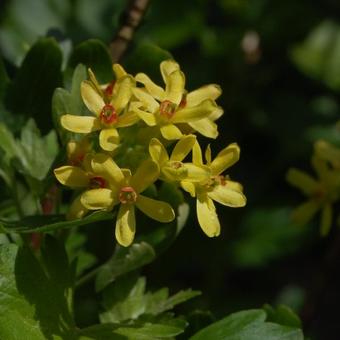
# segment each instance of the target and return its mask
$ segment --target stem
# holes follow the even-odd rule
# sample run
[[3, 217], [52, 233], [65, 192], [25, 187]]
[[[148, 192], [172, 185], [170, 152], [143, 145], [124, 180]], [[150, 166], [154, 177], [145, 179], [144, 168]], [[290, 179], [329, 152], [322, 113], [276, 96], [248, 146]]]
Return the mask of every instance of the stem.
[[119, 28], [109, 47], [113, 63], [114, 62], [119, 62], [126, 51], [128, 46], [132, 39], [135, 31], [138, 27], [145, 13], [148, 6], [150, 0], [130, 0], [126, 8], [121, 16], [121, 23]]
[[101, 268], [103, 266], [98, 266], [98, 267], [92, 270], [86, 274], [84, 275], [76, 282], [75, 287], [77, 288], [82, 285], [86, 283], [92, 279], [98, 272]]
[[16, 180], [17, 179], [13, 178], [12, 185], [12, 191], [13, 199], [15, 203], [18, 214], [20, 218], [22, 218], [24, 217], [24, 213], [21, 206], [18, 195], [18, 191], [17, 187]]

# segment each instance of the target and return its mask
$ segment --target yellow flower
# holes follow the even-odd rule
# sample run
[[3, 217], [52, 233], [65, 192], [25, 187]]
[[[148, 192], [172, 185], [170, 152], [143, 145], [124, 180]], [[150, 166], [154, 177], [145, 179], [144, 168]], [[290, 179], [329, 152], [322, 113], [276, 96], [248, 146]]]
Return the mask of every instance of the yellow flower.
[[[86, 189], [98, 186], [105, 186], [105, 179], [93, 173], [91, 167], [91, 160], [92, 156], [86, 155], [80, 162], [77, 166], [73, 165], [62, 166], [54, 170], [55, 176], [60, 183], [73, 189], [81, 189], [86, 190]], [[81, 195], [80, 193], [72, 203], [66, 217], [70, 220], [82, 218], [88, 213], [88, 209], [83, 206], [80, 201]], [[71, 144], [71, 146], [67, 145], [70, 149], [74, 148], [74, 144]]]
[[133, 241], [135, 233], [135, 206], [145, 214], [151, 218], [161, 222], [169, 222], [173, 220], [175, 216], [174, 212], [170, 205], [167, 203], [149, 198], [140, 194], [142, 192], [159, 178], [159, 169], [156, 163], [151, 160], [144, 161], [138, 168], [133, 176], [129, 170], [119, 168], [112, 158], [104, 154], [97, 154], [92, 158], [91, 165], [94, 173], [107, 179], [107, 186], [85, 191], [81, 197], [81, 202], [83, 206], [90, 210], [96, 210], [100, 209], [111, 210], [115, 205], [120, 205], [116, 222], [115, 234], [118, 242], [123, 246], [129, 246]]
[[221, 91], [217, 85], [208, 85], [186, 95], [185, 86], [185, 78], [178, 65], [174, 60], [167, 60], [162, 62], [160, 66], [161, 72], [165, 85], [164, 89], [152, 82], [146, 74], [140, 73], [135, 76], [136, 81], [143, 84], [146, 88], [134, 88], [133, 93], [139, 102], [134, 102], [131, 108], [148, 126], [158, 126], [163, 137], [168, 140], [173, 140], [180, 139], [183, 134], [176, 124], [188, 124], [195, 130], [206, 136], [216, 138], [217, 136], [217, 128], [213, 120], [220, 116], [224, 112], [215, 104], [215, 99], [220, 95]]
[[193, 182], [199, 182], [210, 176], [210, 169], [204, 166], [198, 166], [191, 163], [184, 163], [182, 162], [192, 149], [196, 141], [196, 136], [192, 135], [188, 135], [181, 138], [176, 144], [170, 156], [170, 158], [164, 146], [157, 138], [153, 138], [150, 142], [149, 147], [149, 152], [152, 158], [158, 165], [160, 169], [160, 179], [170, 182], [175, 182], [185, 180]]
[[322, 235], [327, 235], [330, 229], [332, 222], [332, 204], [339, 199], [340, 185], [340, 173], [329, 166], [326, 160], [325, 160], [315, 155], [312, 158], [312, 164], [319, 178], [317, 179], [302, 171], [295, 168], [289, 169], [286, 178], [291, 185], [301, 190], [304, 195], [308, 197], [308, 200], [297, 207], [293, 212], [293, 220], [299, 224], [303, 225], [309, 222], [318, 211], [321, 210], [321, 222], [320, 231]]
[[81, 166], [84, 160], [86, 155], [91, 152], [92, 148], [91, 142], [90, 142], [88, 138], [85, 137], [79, 141], [75, 141], [73, 140], [69, 142], [68, 143], [66, 147], [67, 157], [70, 165], [77, 166]]
[[61, 125], [66, 129], [73, 132], [86, 134], [100, 130], [99, 139], [99, 143], [102, 149], [106, 151], [114, 151], [119, 143], [119, 136], [117, 128], [130, 126], [136, 123], [139, 119], [136, 114], [127, 109], [132, 93], [131, 90], [134, 85], [134, 81], [131, 76], [125, 75], [117, 80], [114, 91], [109, 103], [106, 103], [104, 99], [97, 91], [96, 87], [89, 81], [82, 82], [81, 87], [81, 92], [82, 98], [85, 104], [90, 111], [95, 114], [95, 117], [87, 116], [79, 116], [68, 114], [61, 116]]
[[[185, 180], [181, 182], [182, 188], [188, 192], [194, 197], [197, 196], [197, 205], [196, 205], [198, 221], [203, 231], [210, 237], [218, 236], [220, 233], [220, 223], [217, 215], [215, 206], [213, 200], [223, 205], [231, 207], [243, 207], [246, 203], [246, 198], [243, 193], [243, 189], [240, 183], [232, 181], [227, 177], [220, 175], [239, 160], [240, 150], [236, 142], [228, 146], [219, 152], [215, 159], [211, 161], [211, 151], [209, 145], [205, 152], [206, 166], [210, 168], [211, 174], [209, 178], [199, 183], [195, 183]], [[193, 163], [198, 166], [204, 165], [201, 149], [197, 141], [193, 148]]]
[[117, 81], [127, 75], [127, 73], [124, 69], [120, 64], [113, 64], [112, 66], [114, 74], [115, 74], [115, 79], [109, 83], [101, 85], [99, 83], [95, 75], [91, 69], [89, 67], [88, 71], [90, 80], [94, 86], [98, 94], [103, 98], [106, 103], [109, 103], [113, 95], [116, 91], [117, 87], [115, 86]]

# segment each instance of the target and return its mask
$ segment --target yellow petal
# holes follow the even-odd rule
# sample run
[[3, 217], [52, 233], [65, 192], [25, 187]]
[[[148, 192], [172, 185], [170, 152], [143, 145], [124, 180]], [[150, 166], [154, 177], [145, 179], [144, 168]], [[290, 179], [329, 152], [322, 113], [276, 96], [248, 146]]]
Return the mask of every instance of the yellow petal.
[[149, 145], [149, 151], [150, 155], [153, 160], [154, 161], [161, 166], [163, 164], [169, 160], [169, 158], [166, 150], [162, 143], [156, 138], [152, 138]]
[[117, 129], [113, 128], [110, 128], [106, 129], [102, 129], [99, 135], [99, 143], [102, 149], [103, 149], [110, 152], [114, 151], [119, 145], [119, 140], [120, 142], [119, 135]]
[[131, 181], [131, 185], [137, 193], [143, 192], [143, 191], [158, 179], [159, 173], [159, 169], [158, 164], [151, 160], [146, 160], [141, 163], [141, 164], [137, 169], [135, 174], [132, 176]]
[[118, 203], [117, 197], [117, 194], [110, 189], [104, 188], [100, 188], [98, 189], [93, 189], [85, 191], [81, 196], [80, 200], [82, 205], [86, 208], [90, 210], [98, 210], [100, 209], [111, 210], [114, 205]]
[[153, 219], [163, 223], [171, 222], [175, 217], [175, 215], [174, 211], [171, 206], [167, 203], [162, 201], [155, 200], [148, 197], [142, 196], [144, 195], [139, 195], [136, 202], [136, 205], [144, 214]]
[[242, 192], [233, 189], [228, 187], [227, 181], [225, 185], [216, 185], [213, 190], [208, 193], [209, 197], [217, 202], [226, 206], [233, 207], [242, 207], [246, 205], [246, 198], [243, 194]]
[[123, 67], [119, 64], [113, 64], [112, 69], [113, 67], [113, 71], [116, 77], [116, 81], [117, 80], [123, 77], [127, 74]]
[[136, 229], [136, 225], [134, 205], [126, 204], [120, 204], [119, 210], [116, 222], [115, 232], [115, 236], [119, 244], [127, 248], [133, 241]]
[[119, 116], [118, 121], [116, 124], [117, 129], [118, 128], [123, 127], [128, 127], [138, 122], [140, 118], [139, 117], [135, 112], [131, 111], [124, 113], [123, 114]]
[[328, 235], [329, 232], [332, 224], [332, 208], [331, 204], [325, 204], [322, 209], [321, 216], [321, 225], [320, 232], [322, 236], [324, 236]]
[[340, 169], [340, 149], [327, 142], [323, 140], [318, 140], [314, 145], [315, 152], [318, 157], [326, 161], [329, 161], [335, 168]]
[[175, 140], [180, 139], [183, 135], [181, 131], [173, 124], [166, 124], [162, 126], [161, 125], [160, 130], [162, 135], [165, 139], [170, 140]]
[[188, 181], [184, 180], [180, 182], [181, 187], [193, 197], [195, 197], [196, 193], [195, 185], [190, 181]]
[[165, 91], [159, 86], [154, 83], [146, 74], [142, 73], [138, 73], [135, 77], [136, 81], [142, 83], [150, 94], [151, 94], [151, 96], [160, 101], [161, 101], [164, 99]]
[[132, 93], [132, 87], [134, 86], [134, 82], [133, 78], [129, 75], [127, 75], [117, 80], [115, 86], [117, 90], [117, 91], [113, 97], [112, 98], [111, 103], [115, 109], [118, 114], [124, 109], [125, 109], [131, 97]]
[[177, 111], [176, 112], [171, 119], [172, 122], [177, 123], [188, 123], [190, 122], [199, 120], [203, 118], [207, 118], [216, 108], [216, 104], [211, 100], [210, 101], [209, 99], [204, 101], [200, 104], [196, 106], [192, 107], [186, 107]]
[[215, 100], [221, 95], [222, 91], [219, 85], [215, 84], [210, 84], [201, 87], [187, 94], [186, 100], [188, 106], [195, 106], [199, 104], [203, 101], [207, 99], [210, 99]]
[[293, 186], [299, 189], [308, 196], [312, 194], [318, 189], [319, 185], [319, 184], [316, 180], [306, 173], [298, 169], [294, 168], [290, 168], [287, 173], [286, 178], [287, 181]]
[[221, 107], [217, 106], [216, 108], [208, 117], [211, 121], [215, 121], [221, 117], [223, 115], [224, 111]]
[[212, 157], [211, 156], [211, 149], [210, 144], [208, 144], [205, 151], [205, 158], [208, 165], [210, 166]]
[[67, 220], [81, 219], [82, 218], [87, 214], [88, 210], [88, 209], [84, 207], [80, 200], [81, 195], [80, 195], [72, 202], [67, 214], [66, 217]]
[[143, 89], [139, 88], [134, 88], [132, 91], [133, 93], [137, 98], [143, 105], [143, 106], [147, 111], [152, 113], [156, 112], [159, 108], [159, 103], [147, 92]]
[[63, 166], [54, 170], [54, 173], [58, 181], [62, 184], [68, 186], [72, 188], [80, 188], [87, 187], [89, 183], [89, 177], [86, 172], [81, 169], [81, 168], [73, 166]]
[[239, 146], [235, 143], [232, 143], [221, 151], [218, 154], [215, 159], [211, 162], [210, 166], [213, 173], [213, 175], [218, 175], [222, 173], [227, 169], [237, 162], [239, 159], [240, 154], [240, 150]]
[[166, 83], [166, 89], [165, 93], [164, 100], [168, 100], [173, 103], [177, 105], [179, 105], [182, 99], [184, 93], [185, 81], [185, 77], [183, 73], [179, 70], [177, 70], [168, 75]]
[[99, 130], [101, 127], [100, 121], [97, 117], [83, 116], [79, 116], [67, 114], [62, 116], [61, 117], [61, 124], [66, 130], [71, 131], [77, 133], [88, 133]]
[[218, 135], [218, 131], [217, 126], [210, 118], [204, 118], [196, 121], [192, 121], [188, 123], [193, 129], [201, 134], [206, 137], [216, 139]]
[[171, 166], [171, 162], [169, 166], [163, 166], [161, 169], [161, 178], [166, 181], [171, 182], [175, 182], [187, 179], [187, 175], [188, 171], [184, 166], [179, 167], [175, 167]]
[[324, 160], [315, 155], [312, 158], [312, 164], [318, 176], [322, 181], [327, 182], [329, 173], [329, 168], [327, 162]]
[[109, 181], [111, 187], [115, 187], [120, 186], [120, 185], [124, 180], [124, 176], [121, 170], [118, 165], [114, 162], [110, 156], [105, 154], [95, 154], [91, 162], [91, 166], [93, 170], [94, 173], [104, 177], [105, 179]]
[[139, 102], [134, 102], [136, 103], [132, 103], [130, 109], [131, 111], [136, 113], [140, 119], [144, 121], [148, 126], [153, 126], [157, 125], [157, 120], [155, 114], [151, 113], [145, 111], [140, 109], [140, 108], [143, 104]]
[[201, 148], [198, 142], [196, 140], [196, 143], [194, 145], [192, 154], [193, 156], [193, 164], [201, 166], [202, 164], [203, 166], [203, 161], [202, 152]]
[[160, 67], [161, 72], [164, 83], [166, 83], [167, 79], [168, 76], [173, 72], [177, 70], [180, 70], [180, 67], [178, 63], [171, 59], [169, 59], [161, 62]]
[[298, 224], [300, 225], [304, 225], [308, 223], [313, 217], [320, 208], [320, 203], [314, 200], [310, 200], [308, 201], [303, 203], [293, 210], [292, 217], [293, 221]]
[[91, 69], [89, 67], [88, 71], [89, 77], [98, 94], [99, 94], [102, 98], [103, 94], [100, 84], [99, 84], [95, 75]]
[[191, 163], [184, 163], [184, 168], [187, 170], [186, 175], [186, 179], [192, 182], [201, 182], [209, 179], [211, 175], [211, 172], [208, 166], [198, 166]]
[[171, 154], [170, 159], [172, 161], [179, 161], [181, 162], [189, 153], [192, 149], [194, 145], [196, 140], [196, 136], [192, 135], [187, 135], [180, 139], [176, 144]]
[[103, 99], [100, 95], [95, 89], [93, 85], [88, 81], [83, 81], [81, 84], [81, 95], [84, 102], [87, 108], [92, 112], [98, 116], [105, 105], [105, 103]]
[[199, 194], [197, 197], [197, 207], [196, 205], [198, 221], [202, 229], [207, 236], [212, 237], [219, 236], [220, 232], [220, 223], [216, 211], [214, 204], [210, 198], [205, 194]]

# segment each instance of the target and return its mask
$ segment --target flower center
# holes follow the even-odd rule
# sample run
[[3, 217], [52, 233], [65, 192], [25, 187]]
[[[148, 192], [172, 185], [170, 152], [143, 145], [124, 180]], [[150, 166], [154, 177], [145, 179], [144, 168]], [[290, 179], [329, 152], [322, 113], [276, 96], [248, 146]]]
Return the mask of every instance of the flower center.
[[135, 203], [137, 198], [137, 194], [133, 188], [129, 186], [127, 186], [125, 187], [120, 188], [119, 199], [122, 204], [128, 204]]
[[183, 166], [182, 162], [178, 161], [174, 161], [172, 162], [171, 163], [171, 167], [174, 169], [178, 169], [182, 167]]
[[163, 117], [164, 116], [169, 119], [173, 116], [176, 110], [176, 104], [168, 100], [164, 100], [160, 105], [160, 113]]
[[117, 122], [118, 120], [118, 116], [116, 112], [114, 107], [110, 104], [106, 104], [102, 109], [100, 113], [100, 119], [102, 123], [107, 124], [113, 124]]
[[99, 176], [95, 176], [90, 179], [90, 187], [91, 189], [104, 188], [106, 187], [106, 180], [103, 178]]
[[206, 184], [207, 189], [213, 189], [216, 185], [220, 185], [224, 186], [228, 183], [223, 175], [216, 175], [218, 176], [214, 176], [210, 177], [210, 178]]

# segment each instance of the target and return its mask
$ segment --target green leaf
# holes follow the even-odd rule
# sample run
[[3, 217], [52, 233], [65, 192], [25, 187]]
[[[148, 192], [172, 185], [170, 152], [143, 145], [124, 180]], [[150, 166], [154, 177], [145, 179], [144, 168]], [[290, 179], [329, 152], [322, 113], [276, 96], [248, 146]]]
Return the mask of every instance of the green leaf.
[[61, 71], [62, 55], [59, 47], [55, 40], [51, 38], [44, 38], [35, 43], [26, 56], [14, 79], [13, 83], [9, 86], [6, 101], [7, 106], [10, 111], [16, 114], [23, 114], [29, 117], [33, 117], [36, 121], [40, 130], [45, 133], [52, 128], [51, 109], [51, 100], [54, 89], [60, 85], [62, 80]]
[[86, 270], [93, 266], [97, 261], [96, 256], [86, 250], [87, 235], [85, 233], [81, 233], [77, 228], [73, 228], [70, 233], [66, 241], [65, 245], [70, 261], [76, 260], [76, 270], [77, 278], [81, 274]]
[[41, 180], [45, 178], [50, 168], [58, 153], [58, 143], [56, 133], [52, 130], [47, 136], [41, 137], [40, 133], [33, 119], [29, 119], [27, 123], [22, 130], [20, 143], [17, 144], [21, 149], [20, 155], [17, 155], [23, 167], [23, 172], [28, 175], [29, 175], [38, 180]]
[[127, 248], [122, 247], [118, 246], [117, 247], [113, 255], [100, 269], [97, 276], [96, 281], [96, 290], [99, 291], [104, 288], [118, 277], [122, 275], [137, 269], [151, 262], [155, 259], [155, 252], [152, 246], [145, 242], [135, 243], [131, 246]]
[[152, 43], [148, 42], [142, 42], [134, 47], [130, 53], [126, 56], [125, 63], [126, 67], [129, 71], [129, 73], [134, 74], [140, 72], [147, 73], [150, 77], [156, 81], [161, 85], [162, 84], [161, 79], [159, 66], [162, 61], [168, 59], [172, 58], [171, 54], [167, 51]]
[[294, 313], [292, 309], [287, 306], [283, 305], [278, 305], [275, 310], [272, 306], [271, 306], [267, 304], [263, 306], [263, 308], [266, 312], [268, 316], [267, 321], [276, 323], [282, 325], [297, 328], [301, 328], [302, 325], [300, 320], [298, 316]]
[[194, 291], [190, 289], [183, 291], [181, 291], [169, 297], [169, 292], [168, 288], [163, 288], [154, 292], [146, 292], [146, 279], [143, 277], [136, 277], [127, 275], [119, 279], [104, 290], [103, 295], [103, 306], [106, 311], [100, 314], [100, 319], [102, 323], [118, 323], [124, 321], [137, 319], [143, 315], [149, 315], [156, 316], [173, 309], [177, 305], [182, 303], [196, 296], [200, 295], [200, 291]]
[[54, 93], [52, 99], [52, 112], [54, 125], [65, 144], [68, 139], [75, 138], [74, 134], [67, 131], [61, 126], [60, 121], [60, 117], [65, 114], [84, 115], [91, 115], [87, 109], [84, 104], [81, 96], [80, 89], [81, 82], [87, 79], [87, 71], [85, 66], [81, 64], [78, 64], [73, 73], [70, 91], [63, 88], [57, 88]]
[[186, 321], [180, 318], [160, 318], [157, 323], [143, 322], [145, 323], [137, 323], [122, 325], [109, 323], [105, 324], [91, 326], [85, 329], [79, 331], [80, 334], [94, 339], [117, 340], [147, 340], [172, 339], [176, 336], [182, 333], [187, 325]]
[[156, 340], [161, 339], [172, 338], [182, 333], [187, 324], [184, 320], [180, 319], [175, 319], [170, 322], [162, 323], [145, 323], [144, 325], [135, 328], [131, 327], [122, 327], [118, 328], [115, 332], [117, 334], [123, 335], [127, 337], [127, 339], [132, 340], [138, 339], [139, 340]]
[[0, 226], [2, 233], [10, 233], [14, 232], [21, 233], [44, 232], [48, 232], [63, 229], [67, 229], [94, 223], [97, 222], [107, 220], [112, 220], [114, 216], [112, 213], [100, 211], [97, 211], [83, 218], [69, 221], [65, 221], [65, 215], [55, 215], [33, 216], [29, 216], [17, 221], [0, 220]]
[[278, 340], [282, 339], [293, 340], [303, 340], [303, 335], [300, 329], [280, 325], [269, 322], [266, 322], [266, 313], [262, 310], [247, 310], [231, 314], [231, 315], [203, 329], [191, 337], [190, 340], [204, 340], [208, 339], [221, 340]]
[[100, 83], [107, 83], [113, 80], [113, 74], [111, 58], [108, 50], [104, 43], [99, 40], [91, 39], [81, 43], [75, 47], [73, 52], [70, 57], [69, 63], [69, 67], [74, 68], [80, 63], [83, 64], [92, 69]]
[[0, 148], [4, 151], [6, 155], [9, 159], [14, 158], [17, 156], [22, 156], [20, 147], [18, 147], [17, 143], [12, 133], [8, 127], [4, 124], [0, 122]]
[[42, 255], [39, 261], [28, 248], [19, 248], [13, 244], [0, 246], [0, 310], [0, 338], [8, 340], [25, 339], [35, 340], [52, 339], [75, 339], [73, 331], [75, 327], [73, 319], [70, 301], [72, 297], [73, 272], [69, 265], [63, 248], [53, 238], [47, 238], [42, 250]]

